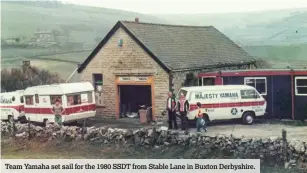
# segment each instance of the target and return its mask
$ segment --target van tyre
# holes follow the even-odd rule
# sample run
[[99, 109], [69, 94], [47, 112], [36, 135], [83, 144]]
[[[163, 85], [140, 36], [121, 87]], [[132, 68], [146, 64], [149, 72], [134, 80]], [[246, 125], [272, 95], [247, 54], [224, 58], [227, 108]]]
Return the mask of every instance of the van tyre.
[[254, 122], [254, 114], [250, 112], [246, 112], [248, 113], [244, 113], [243, 118], [243, 124], [248, 125], [252, 125]]

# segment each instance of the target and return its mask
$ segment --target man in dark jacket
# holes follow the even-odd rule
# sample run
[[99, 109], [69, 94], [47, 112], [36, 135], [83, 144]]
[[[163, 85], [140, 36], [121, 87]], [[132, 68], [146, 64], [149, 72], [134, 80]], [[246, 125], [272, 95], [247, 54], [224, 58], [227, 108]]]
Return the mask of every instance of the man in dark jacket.
[[188, 127], [188, 122], [187, 113], [189, 109], [189, 104], [187, 99], [186, 101], [186, 98], [184, 94], [185, 93], [181, 93], [180, 98], [177, 105], [179, 113], [180, 113], [181, 121], [181, 128], [182, 130], [186, 130]]
[[167, 105], [166, 103], [166, 108], [168, 112], [168, 117], [169, 129], [172, 129], [173, 128], [173, 124], [174, 124], [174, 128], [177, 129], [178, 127], [177, 128], [176, 112], [176, 102], [174, 98], [173, 99], [172, 95], [173, 97], [172, 92], [169, 92], [168, 94]]

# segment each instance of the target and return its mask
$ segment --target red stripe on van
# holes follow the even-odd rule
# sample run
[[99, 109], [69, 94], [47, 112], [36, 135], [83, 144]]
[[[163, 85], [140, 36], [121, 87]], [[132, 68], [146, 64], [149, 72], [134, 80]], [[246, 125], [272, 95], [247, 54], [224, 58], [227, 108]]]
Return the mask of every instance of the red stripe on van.
[[20, 111], [24, 111], [24, 105], [8, 106], [5, 106], [1, 105], [0, 108], [10, 108], [14, 109], [19, 112]]
[[[92, 111], [96, 110], [96, 106], [95, 104], [91, 104], [89, 105], [76, 106], [72, 107], [64, 108], [65, 110], [63, 114], [63, 115], [67, 115], [75, 113], [83, 112], [88, 111]], [[51, 108], [25, 108], [25, 113], [40, 114], [52, 114]]]
[[[229, 103], [225, 103], [209, 104], [203, 104], [202, 103], [201, 108], [223, 108], [234, 107], [238, 107], [255, 106], [261, 106], [265, 104], [265, 101], [258, 101], [256, 102], [241, 102]], [[197, 105], [195, 104], [191, 104], [190, 107], [190, 111], [192, 111], [196, 109], [197, 109]]]

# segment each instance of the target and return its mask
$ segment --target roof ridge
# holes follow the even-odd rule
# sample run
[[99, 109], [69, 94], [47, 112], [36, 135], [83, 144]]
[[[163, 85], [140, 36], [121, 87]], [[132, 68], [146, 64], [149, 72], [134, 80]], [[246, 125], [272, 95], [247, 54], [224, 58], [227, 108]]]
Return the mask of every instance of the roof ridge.
[[177, 27], [188, 27], [203, 28], [215, 28], [215, 27], [211, 25], [205, 26], [190, 25], [186, 25], [172, 24], [167, 24], [157, 23], [141, 22], [136, 23], [135, 21], [131, 21], [123, 20], [119, 22], [126, 23], [133, 23], [138, 24], [153, 25], [162, 26]]

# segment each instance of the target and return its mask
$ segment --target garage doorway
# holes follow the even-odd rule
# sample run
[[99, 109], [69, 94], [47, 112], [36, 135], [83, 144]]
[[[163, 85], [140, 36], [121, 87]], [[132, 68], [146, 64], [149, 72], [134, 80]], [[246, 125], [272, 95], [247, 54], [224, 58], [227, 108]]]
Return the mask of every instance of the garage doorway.
[[152, 95], [151, 86], [149, 85], [119, 85], [118, 87], [119, 101], [120, 114], [120, 118], [124, 118], [124, 115], [128, 113], [137, 113], [140, 108], [140, 105], [151, 106], [152, 106]]

